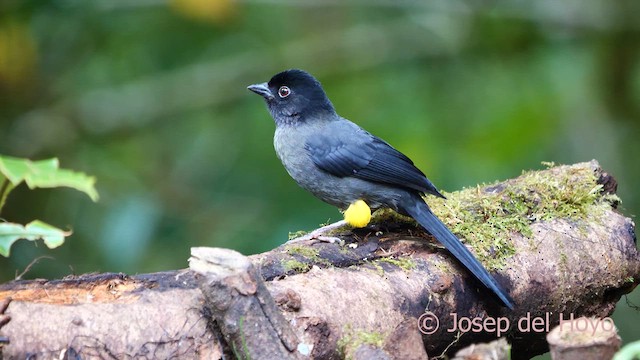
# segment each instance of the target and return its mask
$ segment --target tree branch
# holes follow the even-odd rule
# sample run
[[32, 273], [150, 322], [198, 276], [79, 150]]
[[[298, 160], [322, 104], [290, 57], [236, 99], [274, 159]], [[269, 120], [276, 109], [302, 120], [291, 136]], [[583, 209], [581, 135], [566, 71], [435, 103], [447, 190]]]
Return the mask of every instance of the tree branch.
[[[283, 245], [271, 251], [249, 257], [270, 296], [254, 297], [240, 312], [223, 300], [216, 310], [208, 297], [237, 296], [245, 281], [260, 292], [259, 277], [239, 277], [244, 282], [229, 284], [224, 275], [209, 285], [216, 290], [205, 296], [198, 285], [203, 279], [188, 270], [130, 276], [119, 274], [91, 274], [57, 280], [17, 281], [0, 285], [0, 299], [12, 297], [7, 313], [12, 319], [0, 331], [11, 343], [3, 348], [5, 358], [23, 358], [30, 353], [42, 358], [58, 358], [63, 351], [82, 356], [167, 358], [172, 357], [220, 359], [234, 350], [241, 357], [240, 345], [254, 359], [267, 358], [259, 350], [261, 345], [279, 346], [294, 357], [309, 351], [312, 358], [332, 358], [350, 354], [355, 358], [368, 351], [396, 358], [422, 359], [446, 351], [451, 354], [466, 345], [505, 335], [513, 347], [512, 359], [525, 358], [548, 350], [544, 335], [562, 319], [585, 316], [605, 317], [612, 313], [617, 301], [640, 282], [640, 256], [636, 248], [633, 222], [616, 211], [617, 200], [608, 193], [615, 191], [615, 182], [594, 161], [535, 172], [504, 182], [448, 194], [449, 200], [442, 203], [428, 199], [434, 210], [461, 237], [510, 292], [518, 305], [513, 312], [506, 309], [442, 248], [410, 220], [384, 212], [377, 214], [373, 226], [340, 234], [347, 245], [318, 243], [309, 246]], [[253, 312], [273, 305], [271, 297], [289, 324], [277, 322], [257, 341], [234, 339], [224, 327], [245, 317], [244, 326], [253, 326]], [[503, 329], [465, 329], [462, 319], [505, 320], [509, 326]], [[432, 332], [433, 319], [438, 321], [439, 328], [426, 336], [418, 331]], [[278, 318], [266, 310], [257, 319]], [[400, 355], [397, 349], [412, 349]], [[289, 327], [294, 335], [284, 335]]]

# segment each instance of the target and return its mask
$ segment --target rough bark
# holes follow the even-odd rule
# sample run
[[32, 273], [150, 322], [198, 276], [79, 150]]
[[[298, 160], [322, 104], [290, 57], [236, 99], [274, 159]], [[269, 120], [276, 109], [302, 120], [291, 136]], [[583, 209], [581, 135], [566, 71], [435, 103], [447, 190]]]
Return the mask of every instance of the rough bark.
[[581, 317], [576, 319], [563, 322], [555, 328], [547, 335], [547, 339], [550, 346], [550, 352], [553, 360], [593, 360], [612, 359], [616, 353], [620, 348], [621, 340], [617, 333], [617, 329], [611, 319], [605, 319]]
[[510, 346], [504, 338], [499, 339], [489, 343], [473, 344], [466, 348], [459, 350], [451, 360], [510, 360]]
[[296, 335], [280, 312], [277, 306], [249, 258], [232, 250], [215, 248], [192, 248], [189, 268], [198, 274], [197, 278], [206, 302], [206, 308], [210, 309], [214, 318], [226, 341], [234, 350], [235, 355], [241, 359], [263, 358], [288, 360], [302, 358], [297, 352], [299, 342]]
[[[495, 339], [497, 331], [449, 331], [460, 318], [507, 321], [509, 326], [503, 332], [513, 347], [513, 359], [526, 358], [548, 350], [545, 336], [562, 318], [586, 316], [605, 317], [612, 313], [617, 301], [640, 282], [640, 256], [636, 249], [633, 222], [610, 207], [602, 214], [581, 221], [559, 218], [545, 220], [532, 219], [530, 237], [514, 231], [509, 238], [516, 250], [504, 268], [493, 273], [509, 290], [518, 305], [514, 311], [506, 310], [436, 243], [411, 224], [391, 218], [367, 228], [340, 235], [349, 245], [319, 243], [307, 246], [282, 246], [268, 252], [249, 257], [264, 281], [266, 287], [299, 341], [297, 349], [307, 349], [313, 358], [338, 358], [346, 353], [354, 356], [374, 353], [391, 358], [424, 358], [438, 355], [446, 349], [451, 354], [465, 345]], [[233, 352], [219, 326], [230, 312], [214, 312], [198, 286], [200, 279], [194, 272], [185, 270], [132, 276], [117, 274], [92, 274], [58, 280], [18, 281], [0, 285], [0, 299], [13, 298], [6, 312], [12, 319], [0, 331], [11, 343], [3, 348], [5, 358], [23, 358], [32, 354], [39, 359], [59, 357], [61, 352], [88, 358], [220, 358]], [[595, 162], [544, 170], [553, 177], [581, 166], [594, 171], [605, 191], [615, 191], [615, 181], [604, 173]], [[518, 184], [520, 177], [494, 186], [478, 188], [478, 192], [499, 192]], [[427, 336], [418, 331], [429, 332], [435, 318], [440, 328]], [[397, 350], [413, 348], [410, 353], [402, 355]], [[263, 358], [259, 352], [252, 352], [252, 359]]]

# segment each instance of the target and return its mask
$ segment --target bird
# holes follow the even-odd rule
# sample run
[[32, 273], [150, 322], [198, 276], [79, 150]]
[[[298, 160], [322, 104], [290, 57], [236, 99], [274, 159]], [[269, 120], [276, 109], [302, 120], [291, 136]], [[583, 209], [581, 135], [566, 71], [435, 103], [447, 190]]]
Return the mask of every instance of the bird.
[[445, 198], [423, 172], [416, 167], [411, 159], [380, 138], [373, 135], [356, 124], [338, 115], [319, 81], [305, 70], [289, 69], [276, 74], [267, 82], [250, 85], [246, 88], [263, 98], [275, 123], [274, 146], [277, 155], [288, 173], [297, 184], [323, 201], [345, 211], [345, 220], [337, 223], [351, 223], [364, 226], [369, 222], [371, 209], [388, 208], [412, 218], [435, 238], [485, 286], [490, 289], [508, 309], [514, 309], [514, 301], [507, 292], [464, 245], [431, 210], [423, 198], [426, 194]]

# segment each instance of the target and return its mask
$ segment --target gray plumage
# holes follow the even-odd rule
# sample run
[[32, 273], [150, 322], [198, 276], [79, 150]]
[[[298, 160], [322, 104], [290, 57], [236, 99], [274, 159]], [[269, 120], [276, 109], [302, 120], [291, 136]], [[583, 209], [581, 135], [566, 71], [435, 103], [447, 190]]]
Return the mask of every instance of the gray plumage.
[[484, 284], [494, 292], [506, 306], [513, 309], [513, 300], [468, 250], [431, 211], [421, 196], [427, 194], [444, 197], [409, 158], [379, 138], [371, 134], [352, 122], [339, 116], [318, 81], [307, 72], [293, 69], [278, 73], [268, 82], [247, 87], [264, 98], [276, 125], [274, 144], [277, 155], [292, 178], [302, 187], [320, 199], [341, 209], [345, 209], [356, 200], [362, 199], [373, 209], [388, 207], [402, 214], [411, 216], [442, 243], [464, 265]]

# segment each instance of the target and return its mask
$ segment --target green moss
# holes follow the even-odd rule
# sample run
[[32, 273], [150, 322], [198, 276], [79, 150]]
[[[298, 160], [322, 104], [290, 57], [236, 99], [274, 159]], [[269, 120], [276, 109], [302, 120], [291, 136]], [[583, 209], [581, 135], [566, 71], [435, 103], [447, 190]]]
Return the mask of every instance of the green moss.
[[284, 246], [288, 254], [292, 256], [304, 257], [308, 261], [304, 262], [300, 261], [295, 258], [283, 261], [283, 266], [287, 271], [291, 270], [295, 270], [296, 272], [300, 272], [308, 270], [312, 264], [320, 264], [325, 266], [331, 266], [332, 264], [327, 260], [320, 257], [319, 251], [320, 250], [312, 247], [294, 244]]
[[304, 263], [295, 259], [287, 259], [282, 262], [283, 267], [286, 272], [293, 271], [297, 273], [305, 272], [309, 270], [311, 266], [310, 264], [306, 263]]
[[398, 258], [383, 257], [383, 258], [376, 259], [375, 262], [383, 262], [391, 264], [396, 266], [404, 270], [405, 271], [409, 271], [415, 268], [417, 266], [416, 265], [415, 261], [410, 258], [406, 257]]
[[448, 199], [431, 198], [427, 199], [435, 214], [440, 217], [447, 226], [465, 242], [473, 247], [480, 261], [490, 269], [500, 269], [506, 264], [506, 260], [516, 252], [509, 238], [515, 232], [529, 238], [533, 235], [530, 226], [534, 221], [545, 221], [561, 218], [579, 222], [589, 217], [602, 216], [612, 203], [619, 201], [616, 195], [601, 195], [602, 186], [597, 183], [597, 179], [592, 169], [583, 164], [561, 167], [545, 171], [525, 172], [520, 178], [506, 182], [464, 189], [460, 191], [446, 194]]
[[557, 249], [560, 254], [559, 255], [559, 264], [562, 266], [566, 269], [567, 269], [566, 265], [568, 264], [567, 260], [568, 258], [565, 249], [564, 243], [560, 242], [558, 243], [557, 244]]
[[417, 223], [411, 218], [400, 214], [388, 208], [379, 209], [372, 214], [371, 222], [377, 222], [375, 223], [386, 222], [405, 223], [418, 227]]
[[[566, 253], [565, 248], [563, 243], [558, 243], [557, 246], [558, 246], [558, 250], [560, 253], [559, 255], [558, 268], [561, 272], [561, 276], [563, 280], [563, 281], [567, 282], [570, 275], [570, 270], [568, 266], [568, 257]], [[563, 287], [558, 287], [561, 288]]]
[[[331, 262], [328, 260], [320, 257], [320, 250], [307, 246], [292, 244], [294, 245], [286, 245], [285, 249], [288, 254], [292, 256], [301, 256], [307, 259], [309, 263], [305, 263], [307, 266], [307, 270], [313, 264], [323, 265], [326, 267], [332, 266]], [[292, 260], [286, 260], [289, 261], [299, 261], [294, 259]], [[289, 265], [295, 265], [293, 262]]]
[[343, 358], [348, 359], [352, 358], [350, 354], [363, 344], [367, 344], [377, 348], [383, 348], [385, 337], [383, 333], [373, 331], [369, 332], [362, 330], [353, 330], [349, 324], [343, 328], [343, 336], [338, 340], [337, 345], [338, 350], [342, 355]]
[[567, 267], [567, 257], [566, 253], [562, 252], [560, 255], [560, 260], [559, 258], [560, 264], [565, 270]]
[[432, 262], [433, 265], [443, 273], [446, 274], [450, 274], [451, 272], [451, 270], [450, 263], [444, 262], [439, 260], [437, 261]]
[[348, 245], [344, 243], [340, 243], [339, 246], [339, 252], [344, 255], [346, 255], [351, 254], [351, 253], [354, 249], [349, 247]]
[[372, 332], [358, 331], [355, 335], [355, 343], [359, 345], [364, 344], [368, 344], [379, 348], [383, 346], [385, 337], [382, 333], [378, 332]]
[[353, 265], [349, 267], [355, 270], [359, 270], [363, 268], [371, 271], [375, 273], [381, 277], [384, 277], [384, 270], [377, 261], [366, 261], [365, 265], [371, 265], [369, 266]]
[[[457, 192], [446, 194], [447, 200], [428, 196], [427, 201], [435, 214], [464, 242], [472, 246], [479, 260], [490, 270], [502, 269], [506, 264], [508, 259], [515, 254], [515, 248], [510, 239], [513, 234], [518, 233], [532, 240], [533, 235], [530, 225], [537, 221], [547, 221], [560, 218], [572, 221], [578, 226], [578, 231], [587, 231], [579, 224], [587, 224], [584, 220], [604, 215], [611, 205], [620, 202], [619, 198], [612, 194], [602, 194], [602, 186], [597, 183], [597, 178], [592, 168], [587, 164], [555, 167], [545, 171], [524, 172], [521, 177], [506, 182], [467, 188]], [[375, 212], [372, 217], [372, 222], [387, 222], [404, 223], [417, 227], [416, 221], [388, 209], [383, 209]], [[394, 263], [395, 258], [388, 262], [405, 269], [410, 269], [409, 264]], [[538, 245], [530, 241], [531, 249], [535, 250]], [[554, 163], [542, 163], [550, 168]], [[306, 254], [298, 253], [303, 256], [314, 258]]]
[[313, 260], [319, 258], [319, 250], [308, 246], [297, 245], [293, 244], [291, 245], [286, 245], [285, 248], [287, 253], [291, 255], [300, 255]]

